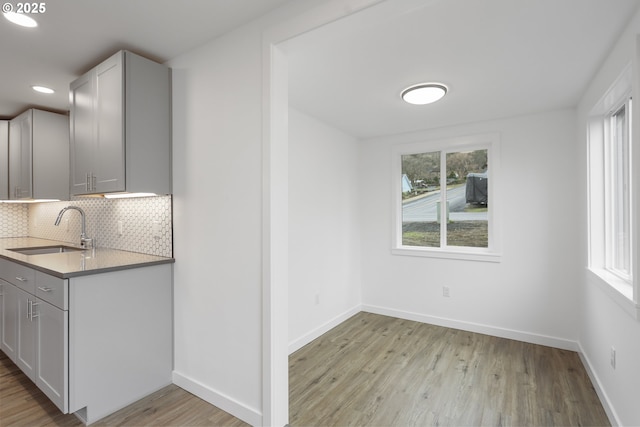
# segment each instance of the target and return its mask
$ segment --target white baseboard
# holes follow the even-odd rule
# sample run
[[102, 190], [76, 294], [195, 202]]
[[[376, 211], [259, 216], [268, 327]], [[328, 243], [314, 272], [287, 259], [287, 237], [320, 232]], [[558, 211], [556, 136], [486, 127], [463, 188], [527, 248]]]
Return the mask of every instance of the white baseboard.
[[[362, 311], [451, 328], [489, 335], [578, 352], [584, 364], [610, 420], [615, 425], [619, 425], [616, 415], [611, 406], [608, 399], [591, 367], [590, 363], [577, 342], [565, 339], [473, 323], [387, 308], [365, 304], [356, 306], [331, 319], [317, 328], [290, 342], [288, 348], [290, 354], [301, 348], [351, 317]], [[253, 409], [193, 379], [174, 371], [173, 376], [173, 383], [219, 408], [252, 425], [262, 425], [262, 415], [260, 411]]]
[[359, 303], [358, 305], [331, 319], [317, 328], [290, 342], [288, 348], [290, 354], [291, 354], [322, 335], [354, 315], [363, 310]]
[[578, 342], [579, 348], [578, 353], [588, 375], [600, 400], [606, 413], [610, 423], [613, 426], [621, 426], [622, 424], [619, 419], [607, 394], [602, 386], [602, 384], [590, 360], [579, 343]]
[[173, 383], [178, 386], [221, 409], [253, 426], [262, 425], [262, 416], [261, 412], [247, 406], [207, 386], [178, 372], [173, 371]]
[[363, 304], [362, 311], [430, 324], [504, 338], [536, 344], [568, 350], [575, 351], [579, 350], [577, 342], [565, 339], [543, 335], [536, 334], [503, 328], [439, 317], [369, 305]]

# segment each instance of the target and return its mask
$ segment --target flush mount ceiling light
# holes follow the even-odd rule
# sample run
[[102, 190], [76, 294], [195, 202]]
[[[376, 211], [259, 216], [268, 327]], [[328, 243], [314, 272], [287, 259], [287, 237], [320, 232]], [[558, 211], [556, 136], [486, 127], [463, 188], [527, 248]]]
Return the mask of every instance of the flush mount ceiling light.
[[432, 103], [437, 101], [444, 97], [448, 89], [444, 84], [438, 83], [421, 83], [408, 87], [401, 92], [401, 97], [405, 102], [416, 105], [423, 105]]
[[55, 91], [52, 89], [44, 86], [34, 85], [35, 86], [31, 86], [33, 90], [44, 94], [53, 94]]
[[5, 12], [3, 13], [6, 19], [13, 23], [21, 26], [30, 28], [37, 27], [37, 23], [34, 19], [27, 15], [22, 13], [18, 13], [11, 11], [9, 12]]

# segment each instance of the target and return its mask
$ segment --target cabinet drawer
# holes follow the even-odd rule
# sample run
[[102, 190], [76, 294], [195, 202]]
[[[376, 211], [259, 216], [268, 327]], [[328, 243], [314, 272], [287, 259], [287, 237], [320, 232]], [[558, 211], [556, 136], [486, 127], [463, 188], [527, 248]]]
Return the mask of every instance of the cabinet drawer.
[[55, 306], [63, 310], [68, 310], [68, 280], [57, 278], [35, 270], [35, 285], [36, 283], [35, 295], [39, 298], [46, 301]]
[[0, 258], [0, 278], [1, 278], [32, 294], [35, 294], [35, 271], [31, 268], [12, 262]]

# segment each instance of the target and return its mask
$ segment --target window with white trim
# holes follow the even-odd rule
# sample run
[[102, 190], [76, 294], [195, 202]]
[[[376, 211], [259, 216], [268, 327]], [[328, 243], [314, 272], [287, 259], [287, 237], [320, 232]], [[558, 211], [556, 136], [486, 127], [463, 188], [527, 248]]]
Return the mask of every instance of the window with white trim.
[[606, 118], [607, 124], [605, 138], [605, 182], [606, 211], [605, 222], [606, 244], [606, 268], [611, 272], [631, 284], [632, 279], [631, 248], [631, 146], [631, 98], [626, 97], [621, 104]]
[[588, 247], [589, 251], [588, 268], [595, 283], [600, 285], [607, 293], [633, 316], [640, 318], [640, 308], [637, 304], [638, 298], [635, 257], [634, 236], [636, 223], [634, 210], [633, 177], [633, 115], [631, 91], [632, 87], [632, 68], [628, 66], [592, 110], [587, 122], [588, 170]]
[[394, 190], [393, 195], [394, 212], [393, 245], [392, 252], [396, 254], [493, 261], [499, 261], [496, 221], [498, 202], [495, 182], [499, 175], [498, 147], [499, 141], [497, 134], [469, 136], [445, 140], [399, 145], [395, 146], [393, 156]]

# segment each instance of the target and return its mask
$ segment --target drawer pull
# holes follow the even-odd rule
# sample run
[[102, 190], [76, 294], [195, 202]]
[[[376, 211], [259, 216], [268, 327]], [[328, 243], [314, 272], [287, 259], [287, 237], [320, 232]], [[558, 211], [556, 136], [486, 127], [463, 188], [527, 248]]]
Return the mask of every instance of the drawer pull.
[[27, 282], [28, 280], [29, 279], [22, 277], [18, 276], [17, 275], [16, 280], [23, 282]]
[[51, 292], [52, 290], [52, 288], [41, 286], [43, 287], [38, 287], [38, 289], [44, 292]]

